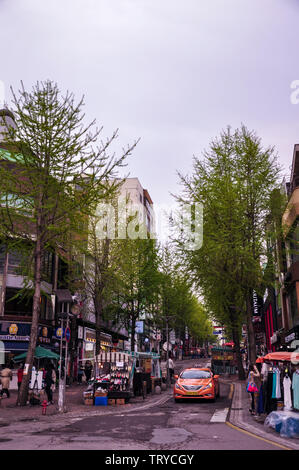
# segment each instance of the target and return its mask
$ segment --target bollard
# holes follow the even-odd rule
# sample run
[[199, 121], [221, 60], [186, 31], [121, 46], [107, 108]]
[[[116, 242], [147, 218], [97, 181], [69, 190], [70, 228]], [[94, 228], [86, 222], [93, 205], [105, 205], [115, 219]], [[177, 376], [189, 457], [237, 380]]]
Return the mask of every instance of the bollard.
[[44, 400], [42, 403], [42, 414], [45, 415], [46, 415], [47, 405], [47, 400]]

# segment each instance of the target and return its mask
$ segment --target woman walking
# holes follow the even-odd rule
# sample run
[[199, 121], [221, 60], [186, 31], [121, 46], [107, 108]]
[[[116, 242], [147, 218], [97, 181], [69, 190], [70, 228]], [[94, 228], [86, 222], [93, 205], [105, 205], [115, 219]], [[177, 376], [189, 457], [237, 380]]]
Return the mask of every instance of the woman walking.
[[256, 381], [257, 378], [261, 376], [256, 366], [251, 364], [249, 367], [249, 371], [247, 388], [247, 392], [250, 393], [251, 397], [251, 408], [248, 410], [253, 414], [255, 414], [255, 395], [253, 395], [259, 391]]

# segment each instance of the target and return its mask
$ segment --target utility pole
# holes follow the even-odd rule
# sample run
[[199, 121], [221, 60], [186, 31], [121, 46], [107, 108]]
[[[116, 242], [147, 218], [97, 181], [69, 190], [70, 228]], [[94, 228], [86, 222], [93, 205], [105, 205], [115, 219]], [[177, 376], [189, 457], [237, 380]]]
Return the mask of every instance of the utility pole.
[[168, 325], [169, 319], [166, 315], [166, 335], [167, 343], [166, 360], [166, 366], [167, 374], [166, 379], [167, 389], [170, 385], [170, 381], [169, 364], [169, 327]]

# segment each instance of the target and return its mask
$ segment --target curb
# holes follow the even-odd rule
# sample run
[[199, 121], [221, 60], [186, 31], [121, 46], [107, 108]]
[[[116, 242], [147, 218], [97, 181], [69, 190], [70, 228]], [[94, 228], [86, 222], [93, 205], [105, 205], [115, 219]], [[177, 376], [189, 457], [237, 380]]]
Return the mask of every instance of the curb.
[[232, 385], [233, 389], [232, 400], [226, 423], [226, 424], [236, 428], [241, 431], [249, 433], [259, 438], [274, 444], [286, 450], [299, 450], [299, 443], [280, 437], [256, 426], [247, 422], [243, 416], [244, 406], [244, 401], [242, 402], [242, 384], [233, 381]]

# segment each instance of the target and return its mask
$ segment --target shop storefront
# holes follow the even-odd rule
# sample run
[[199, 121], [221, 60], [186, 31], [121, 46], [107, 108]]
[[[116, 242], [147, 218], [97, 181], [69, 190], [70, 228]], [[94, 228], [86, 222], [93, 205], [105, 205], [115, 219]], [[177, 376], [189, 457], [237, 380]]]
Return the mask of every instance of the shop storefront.
[[[96, 330], [91, 328], [85, 327], [84, 328], [79, 326], [78, 329], [78, 336], [79, 352], [78, 356], [80, 361], [84, 364], [88, 360], [94, 362], [96, 351]], [[112, 340], [112, 336], [106, 333], [101, 332], [100, 337], [100, 347], [101, 351], [110, 351], [113, 346]]]
[[257, 359], [257, 363], [262, 364], [261, 369], [261, 384], [257, 397], [256, 414], [264, 418], [265, 425], [272, 428], [284, 437], [299, 437], [299, 350], [291, 352], [284, 351], [268, 353], [264, 356]]
[[[29, 343], [31, 331], [31, 323], [25, 323], [4, 321], [0, 323], [0, 339], [3, 351], [2, 352], [2, 358], [4, 354], [4, 361], [10, 364], [15, 356], [27, 351]], [[40, 325], [38, 333], [37, 344], [47, 348], [54, 349], [54, 344], [52, 340], [52, 328], [47, 326]]]

